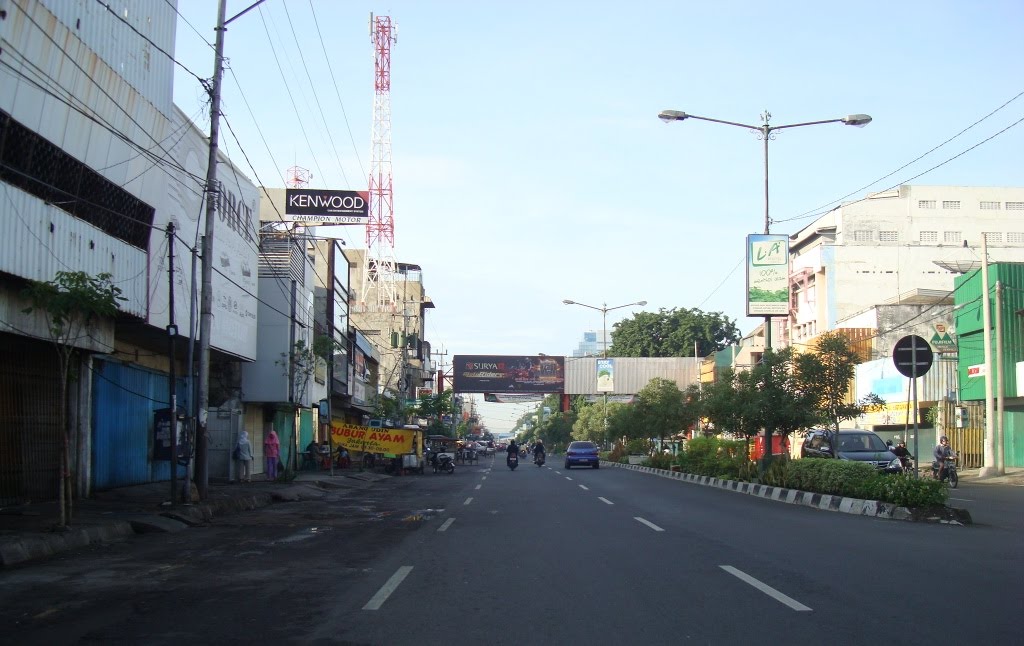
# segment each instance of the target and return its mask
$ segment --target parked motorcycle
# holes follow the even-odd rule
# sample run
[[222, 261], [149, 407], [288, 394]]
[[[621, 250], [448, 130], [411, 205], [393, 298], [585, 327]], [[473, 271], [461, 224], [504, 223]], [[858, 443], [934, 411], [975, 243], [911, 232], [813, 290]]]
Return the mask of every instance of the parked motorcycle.
[[454, 473], [455, 468], [453, 456], [448, 453], [431, 453], [431, 462], [434, 473], [443, 472], [450, 474]]
[[510, 469], [514, 471], [518, 465], [519, 456], [514, 453], [510, 453], [507, 459], [507, 465]]
[[537, 466], [540, 467], [544, 465], [545, 461], [545, 456], [542, 452], [536, 456], [534, 461]]

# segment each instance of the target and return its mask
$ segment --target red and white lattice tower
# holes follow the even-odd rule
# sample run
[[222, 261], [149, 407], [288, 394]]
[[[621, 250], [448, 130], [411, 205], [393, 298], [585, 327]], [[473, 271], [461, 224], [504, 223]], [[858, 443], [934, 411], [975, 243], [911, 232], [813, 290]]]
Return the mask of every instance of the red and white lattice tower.
[[307, 169], [302, 167], [294, 166], [287, 169], [286, 184], [287, 188], [306, 188], [312, 177], [312, 173]]
[[393, 311], [396, 306], [396, 262], [394, 250], [394, 211], [392, 170], [390, 89], [391, 81], [391, 44], [397, 42], [395, 29], [389, 16], [376, 16], [370, 15], [370, 31], [375, 53], [375, 87], [372, 134], [372, 149], [369, 180], [369, 217], [366, 228], [367, 251], [364, 262], [361, 298], [369, 311], [386, 312]]

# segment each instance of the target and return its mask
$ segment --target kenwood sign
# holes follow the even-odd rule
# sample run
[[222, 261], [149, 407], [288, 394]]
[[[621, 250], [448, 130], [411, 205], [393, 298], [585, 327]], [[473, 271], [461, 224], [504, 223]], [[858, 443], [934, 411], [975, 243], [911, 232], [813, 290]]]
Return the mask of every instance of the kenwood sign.
[[314, 189], [286, 189], [285, 217], [289, 221], [320, 224], [365, 224], [369, 216], [369, 205], [368, 192], [360, 191], [320, 190]]

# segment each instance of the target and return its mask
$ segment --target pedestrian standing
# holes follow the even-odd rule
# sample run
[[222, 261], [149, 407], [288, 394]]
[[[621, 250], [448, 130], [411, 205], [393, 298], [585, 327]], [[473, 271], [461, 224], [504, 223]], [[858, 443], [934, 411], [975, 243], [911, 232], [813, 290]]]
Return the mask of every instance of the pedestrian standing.
[[252, 466], [254, 458], [251, 443], [247, 431], [241, 431], [233, 453], [234, 457], [238, 463], [239, 482], [251, 482]]
[[275, 431], [271, 430], [264, 441], [264, 451], [266, 467], [266, 479], [270, 481], [276, 480], [278, 476], [278, 469], [280, 454], [280, 441]]

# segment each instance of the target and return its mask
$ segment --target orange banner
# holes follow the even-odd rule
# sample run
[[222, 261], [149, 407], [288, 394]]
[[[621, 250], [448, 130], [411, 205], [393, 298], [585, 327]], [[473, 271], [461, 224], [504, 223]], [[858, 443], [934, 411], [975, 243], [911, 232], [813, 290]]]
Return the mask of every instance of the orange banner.
[[331, 431], [332, 441], [335, 446], [340, 445], [350, 450], [397, 455], [412, 452], [414, 445], [415, 431], [410, 430], [386, 428], [375, 428], [351, 424], [332, 424]]

